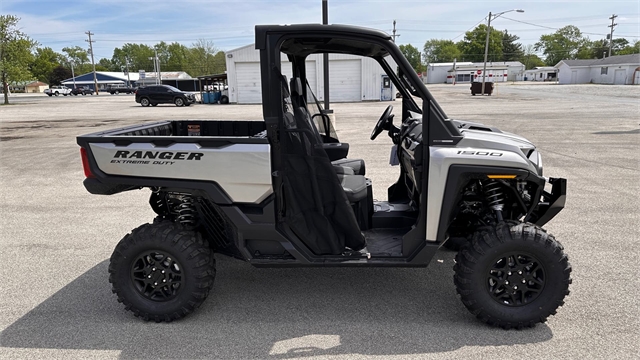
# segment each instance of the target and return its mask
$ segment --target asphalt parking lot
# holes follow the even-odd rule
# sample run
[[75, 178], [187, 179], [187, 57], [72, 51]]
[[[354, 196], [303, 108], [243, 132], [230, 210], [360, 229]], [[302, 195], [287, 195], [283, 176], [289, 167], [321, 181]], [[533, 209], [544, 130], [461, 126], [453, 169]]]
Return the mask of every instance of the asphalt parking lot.
[[[111, 293], [107, 273], [108, 259], [117, 242], [132, 229], [154, 218], [148, 203], [148, 189], [109, 196], [92, 196], [82, 187], [83, 173], [75, 136], [110, 128], [163, 119], [262, 119], [260, 105], [199, 105], [183, 108], [167, 105], [144, 109], [133, 101], [132, 95], [71, 97], [15, 96], [15, 105], [0, 106], [1, 291], [0, 358], [217, 358], [222, 359], [361, 358], [475, 358], [636, 358], [640, 356], [640, 211], [640, 86], [556, 85], [515, 85], [501, 85], [492, 97], [469, 96], [468, 85], [440, 85], [429, 87], [449, 117], [482, 122], [526, 137], [540, 148], [547, 176], [568, 178], [568, 206], [545, 227], [564, 245], [573, 266], [571, 293], [557, 315], [531, 329], [513, 332], [490, 328], [475, 320], [457, 298], [452, 280], [454, 252], [440, 251], [427, 269], [259, 269], [219, 256], [217, 277], [213, 292], [197, 312], [186, 319], [168, 324], [144, 323], [126, 312]], [[399, 169], [388, 166], [390, 140], [384, 135], [372, 143], [368, 135], [389, 102], [334, 104], [336, 127], [342, 141], [351, 143], [350, 157], [365, 158], [377, 199], [384, 199], [385, 189], [396, 179]], [[398, 114], [401, 103], [393, 102]]]

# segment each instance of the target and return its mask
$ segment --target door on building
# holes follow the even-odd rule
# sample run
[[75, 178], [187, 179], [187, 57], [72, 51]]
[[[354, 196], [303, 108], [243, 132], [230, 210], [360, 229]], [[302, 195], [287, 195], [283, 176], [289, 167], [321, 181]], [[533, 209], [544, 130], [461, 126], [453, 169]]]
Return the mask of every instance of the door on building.
[[392, 94], [391, 83], [390, 78], [386, 75], [382, 75], [382, 81], [381, 96], [380, 100], [383, 101], [391, 101], [392, 99]]
[[361, 59], [355, 60], [334, 60], [330, 61], [330, 77], [329, 82], [330, 100], [333, 102], [358, 101], [362, 101]]
[[570, 83], [572, 84], [576, 84], [577, 82], [577, 70], [573, 70], [571, 73], [571, 79]]
[[624, 85], [626, 82], [626, 69], [616, 69], [614, 75], [614, 84], [617, 85]]

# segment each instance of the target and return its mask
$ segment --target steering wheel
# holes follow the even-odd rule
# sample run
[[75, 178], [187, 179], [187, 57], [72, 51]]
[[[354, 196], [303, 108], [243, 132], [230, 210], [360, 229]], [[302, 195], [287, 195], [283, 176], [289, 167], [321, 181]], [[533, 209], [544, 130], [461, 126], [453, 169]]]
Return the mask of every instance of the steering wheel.
[[378, 121], [373, 130], [370, 137], [371, 140], [375, 140], [378, 135], [384, 130], [389, 128], [390, 117], [392, 116], [391, 113], [393, 109], [393, 105], [389, 105], [384, 112]]

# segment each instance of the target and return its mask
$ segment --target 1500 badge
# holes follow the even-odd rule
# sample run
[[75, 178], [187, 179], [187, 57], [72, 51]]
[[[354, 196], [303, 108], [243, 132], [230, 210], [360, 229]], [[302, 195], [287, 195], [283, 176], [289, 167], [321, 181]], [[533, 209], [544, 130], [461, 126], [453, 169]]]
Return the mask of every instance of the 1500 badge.
[[[166, 161], [169, 160], [195, 160], [199, 161], [204, 155], [203, 153], [185, 152], [157, 151], [126, 151], [118, 150], [111, 161], [111, 163], [132, 164], [142, 164], [165, 165], [172, 165], [176, 161]], [[145, 159], [154, 159], [165, 160], [163, 161], [159, 161], [143, 160]], [[140, 159], [138, 160], [131, 160], [133, 159]]]
[[461, 150], [457, 152], [457, 154], [462, 155], [468, 155], [487, 156], [491, 156], [498, 157], [503, 156], [503, 153], [498, 152], [478, 151]]

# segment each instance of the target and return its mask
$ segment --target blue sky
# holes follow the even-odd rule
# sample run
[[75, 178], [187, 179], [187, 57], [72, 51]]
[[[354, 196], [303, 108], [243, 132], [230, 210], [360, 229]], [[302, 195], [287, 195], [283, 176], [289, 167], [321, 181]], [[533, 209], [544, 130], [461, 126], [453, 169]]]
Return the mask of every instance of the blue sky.
[[[85, 31], [90, 30], [94, 33], [96, 62], [101, 57], [111, 58], [114, 48], [128, 42], [154, 44], [160, 41], [172, 42], [177, 41], [189, 46], [200, 38], [212, 40], [220, 50], [230, 50], [253, 42], [253, 26], [257, 24], [282, 24], [321, 22], [321, 0], [247, 0], [243, 1], [187, 0], [168, 1], [128, 0], [56, 0], [52, 1], [32, 0], [0, 0], [0, 13], [18, 15], [21, 19], [21, 29], [44, 46], [48, 46], [58, 51], [67, 46], [87, 47]], [[505, 14], [491, 23], [496, 29], [506, 29], [520, 37], [523, 44], [533, 44], [544, 34], [566, 25], [576, 25], [593, 40], [603, 38], [608, 33], [611, 13], [619, 15], [614, 37], [625, 37], [631, 42], [640, 39], [640, 0], [622, 1], [458, 1], [329, 0], [329, 22], [365, 26], [391, 32], [393, 19], [397, 20], [398, 44], [412, 44], [421, 50], [426, 40], [433, 38], [460, 40], [465, 32], [483, 20], [490, 11], [497, 12], [520, 8], [526, 12]], [[531, 24], [520, 23], [512, 20], [524, 21]]]

